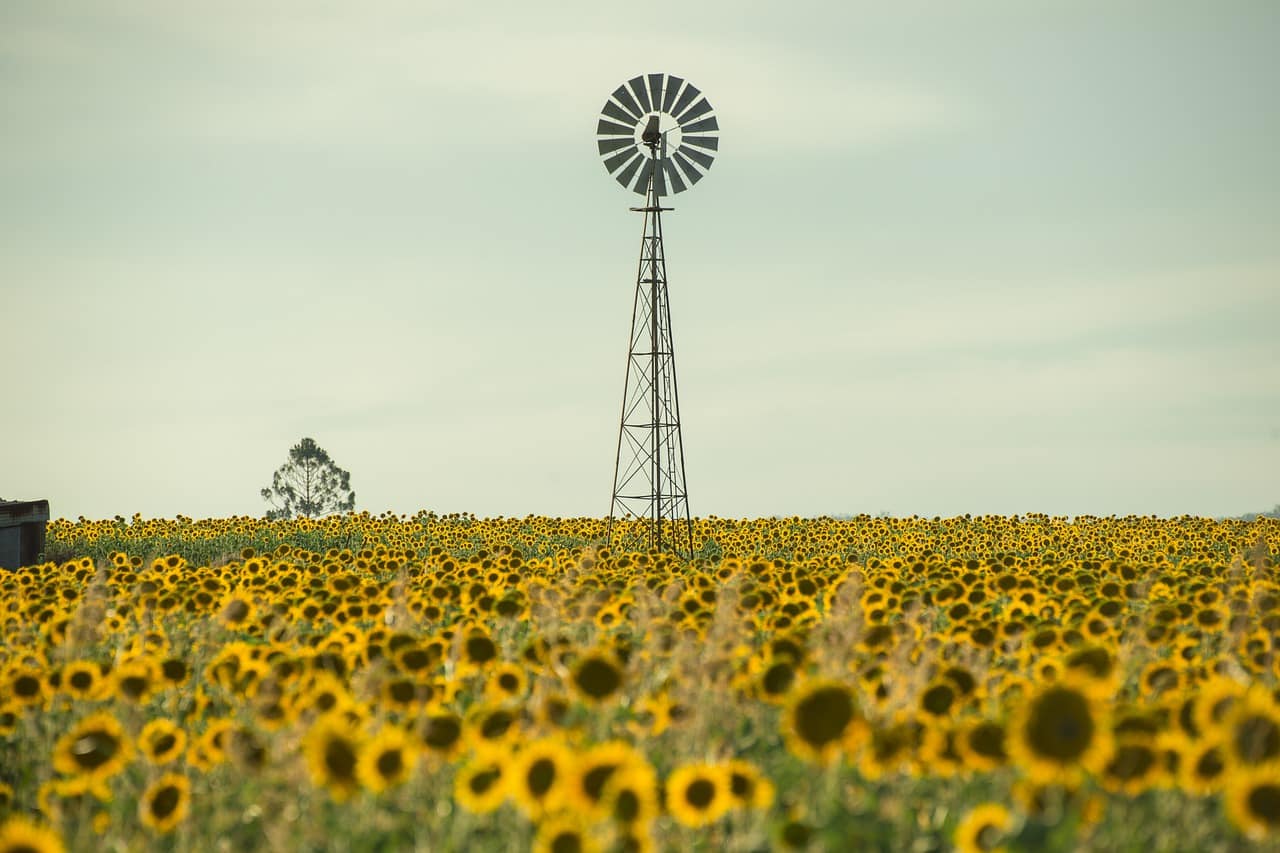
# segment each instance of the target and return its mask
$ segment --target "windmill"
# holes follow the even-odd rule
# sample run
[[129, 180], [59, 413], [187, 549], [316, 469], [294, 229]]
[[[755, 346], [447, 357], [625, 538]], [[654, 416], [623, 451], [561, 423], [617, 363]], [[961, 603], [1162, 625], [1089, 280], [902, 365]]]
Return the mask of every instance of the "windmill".
[[624, 187], [645, 197], [644, 206], [629, 208], [645, 216], [628, 349], [624, 391], [607, 536], [612, 545], [618, 518], [622, 545], [661, 551], [669, 549], [689, 557], [693, 551], [693, 527], [689, 507], [663, 242], [661, 214], [674, 209], [660, 206], [662, 197], [687, 190], [706, 174], [718, 149], [718, 124], [710, 103], [693, 84], [667, 73], [633, 77], [614, 91], [603, 106], [597, 129], [598, 149], [608, 172]]

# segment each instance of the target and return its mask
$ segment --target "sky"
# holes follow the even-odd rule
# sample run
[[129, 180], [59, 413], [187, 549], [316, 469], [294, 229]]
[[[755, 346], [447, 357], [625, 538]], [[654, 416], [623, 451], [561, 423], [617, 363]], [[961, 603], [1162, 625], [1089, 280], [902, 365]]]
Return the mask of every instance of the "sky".
[[642, 221], [633, 196], [608, 176], [595, 149], [595, 124], [608, 93], [633, 75], [663, 71], [689, 79], [706, 93], [720, 122], [720, 152], [706, 179], [673, 199], [664, 230], [690, 504], [694, 515], [1239, 514], [1280, 504], [1280, 50], [1280, 3], [961, 0], [950, 2], [649, 3], [230, 0], [221, 3], [4, 1], [0, 9], [0, 344], [5, 357], [0, 414], [0, 497], [50, 500], [54, 517], [262, 515], [261, 490], [298, 440], [312, 436], [350, 474], [358, 510], [603, 517], [608, 511]]

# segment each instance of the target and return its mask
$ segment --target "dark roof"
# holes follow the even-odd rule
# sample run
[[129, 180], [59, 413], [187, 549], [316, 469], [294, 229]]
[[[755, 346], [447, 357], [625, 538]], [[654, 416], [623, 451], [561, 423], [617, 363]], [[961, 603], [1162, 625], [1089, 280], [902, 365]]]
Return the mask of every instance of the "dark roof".
[[35, 500], [33, 501], [0, 501], [0, 522], [29, 521], [47, 521], [49, 517], [49, 500]]

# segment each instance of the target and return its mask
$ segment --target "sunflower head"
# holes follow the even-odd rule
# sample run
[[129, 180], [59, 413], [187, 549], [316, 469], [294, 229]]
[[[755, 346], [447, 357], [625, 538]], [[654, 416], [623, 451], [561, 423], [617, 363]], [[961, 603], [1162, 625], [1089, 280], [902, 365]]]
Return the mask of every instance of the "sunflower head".
[[672, 817], [682, 825], [693, 828], [703, 827], [718, 820], [732, 807], [731, 780], [724, 766], [696, 763], [681, 766], [673, 771], [666, 784], [666, 806]]
[[1221, 790], [1226, 779], [1227, 769], [1227, 750], [1221, 738], [1211, 738], [1206, 740], [1196, 741], [1187, 741], [1178, 763], [1179, 786], [1194, 794], [1208, 795]]
[[460, 807], [473, 814], [486, 814], [498, 808], [508, 795], [508, 779], [502, 765], [492, 761], [483, 760], [470, 763], [459, 770], [454, 779], [454, 798]]
[[597, 850], [599, 846], [581, 819], [568, 814], [561, 814], [540, 823], [532, 845], [532, 853], [587, 853]]
[[659, 813], [659, 789], [656, 772], [647, 763], [635, 762], [622, 767], [611, 775], [605, 786], [602, 797], [604, 809], [619, 827], [627, 827], [635, 830], [643, 827]]
[[571, 681], [576, 692], [589, 703], [595, 704], [604, 702], [615, 696], [624, 685], [624, 669], [614, 654], [608, 651], [595, 651], [582, 656], [572, 668]]
[[1082, 770], [1098, 770], [1108, 754], [1109, 726], [1103, 710], [1089, 689], [1067, 678], [1040, 688], [1026, 698], [1016, 710], [1010, 730], [1009, 751], [1017, 761], [1033, 778], [1041, 781], [1074, 780]]
[[54, 768], [60, 773], [73, 777], [81, 777], [96, 781], [104, 780], [118, 773], [129, 763], [133, 756], [133, 746], [120, 723], [108, 713], [100, 712], [83, 720], [59, 739], [54, 752]]
[[466, 729], [469, 743], [477, 753], [489, 755], [503, 755], [519, 737], [521, 726], [520, 716], [516, 707], [505, 705], [495, 705], [479, 703], [467, 711]]
[[1163, 759], [1153, 739], [1133, 736], [1126, 736], [1117, 741], [1108, 760], [1102, 769], [1101, 778], [1103, 786], [1110, 790], [1134, 796], [1151, 787], [1162, 777], [1164, 769]]
[[1014, 825], [1012, 814], [1004, 804], [991, 802], [978, 805], [969, 811], [956, 827], [953, 838], [957, 853], [986, 853], [1003, 849], [1000, 845], [1007, 839]]
[[139, 746], [145, 758], [152, 764], [163, 765], [177, 758], [186, 749], [187, 741], [186, 731], [168, 719], [158, 718], [147, 723], [143, 728], [138, 740]]
[[4, 676], [3, 681], [7, 681], [6, 687], [11, 701], [20, 705], [36, 707], [45, 705], [50, 696], [49, 684], [41, 671], [29, 666], [15, 666]]
[[60, 836], [55, 830], [33, 822], [20, 815], [11, 815], [0, 824], [0, 851], [11, 851], [25, 853], [64, 853], [66, 848]]
[[98, 665], [88, 661], [77, 661], [67, 665], [62, 674], [61, 683], [61, 689], [71, 696], [78, 699], [95, 699], [102, 695], [104, 689], [105, 681]]
[[322, 718], [313, 725], [303, 738], [303, 751], [312, 780], [317, 786], [326, 788], [336, 801], [344, 801], [359, 789], [357, 767], [363, 740], [358, 731], [342, 715], [330, 714]]
[[409, 779], [414, 768], [413, 758], [417, 754], [410, 735], [402, 729], [389, 725], [383, 727], [372, 739], [361, 748], [357, 763], [357, 776], [362, 786], [367, 790], [377, 793], [399, 786]]
[[1280, 837], [1280, 774], [1271, 768], [1249, 768], [1232, 775], [1226, 790], [1227, 814], [1232, 823], [1251, 840], [1259, 842]]
[[553, 737], [534, 741], [525, 746], [516, 758], [511, 769], [510, 792], [517, 805], [526, 815], [535, 820], [545, 814], [556, 811], [564, 801], [573, 769], [573, 756], [565, 744]]
[[448, 759], [457, 754], [464, 743], [464, 724], [461, 718], [451, 712], [443, 710], [436, 710], [425, 713], [414, 721], [413, 726], [417, 738], [429, 754]]
[[620, 740], [615, 740], [595, 745], [577, 755], [568, 789], [569, 806], [579, 812], [599, 818], [607, 817], [605, 802], [606, 787], [616, 774], [637, 766], [648, 766], [643, 756], [630, 744]]
[[185, 819], [189, 811], [190, 797], [190, 784], [185, 776], [175, 773], [166, 773], [150, 785], [139, 800], [139, 819], [144, 825], [161, 834], [170, 832]]
[[772, 805], [775, 794], [774, 784], [753, 764], [744, 760], [734, 760], [729, 762], [726, 768], [729, 775], [729, 788], [734, 807], [751, 810], [765, 811]]
[[822, 680], [808, 683], [793, 692], [784, 715], [784, 735], [789, 749], [800, 757], [822, 764], [828, 763], [845, 749], [856, 745], [864, 731], [864, 724], [851, 687], [841, 682]]
[[1236, 767], [1256, 767], [1280, 761], [1280, 709], [1268, 692], [1259, 688], [1254, 688], [1234, 702], [1222, 722], [1221, 731], [1224, 737], [1228, 760]]

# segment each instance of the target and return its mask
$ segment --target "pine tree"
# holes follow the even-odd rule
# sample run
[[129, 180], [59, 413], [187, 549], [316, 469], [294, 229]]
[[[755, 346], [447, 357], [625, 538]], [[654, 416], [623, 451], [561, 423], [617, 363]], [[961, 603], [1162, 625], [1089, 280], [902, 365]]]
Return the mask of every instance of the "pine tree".
[[275, 472], [271, 487], [260, 490], [262, 498], [274, 505], [267, 513], [268, 519], [284, 519], [296, 516], [314, 517], [354, 509], [355, 494], [350, 488], [350, 473], [335, 465], [329, 455], [310, 438], [304, 438], [289, 451], [288, 461]]

